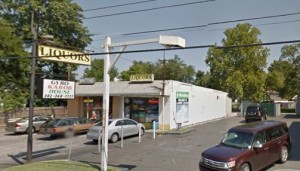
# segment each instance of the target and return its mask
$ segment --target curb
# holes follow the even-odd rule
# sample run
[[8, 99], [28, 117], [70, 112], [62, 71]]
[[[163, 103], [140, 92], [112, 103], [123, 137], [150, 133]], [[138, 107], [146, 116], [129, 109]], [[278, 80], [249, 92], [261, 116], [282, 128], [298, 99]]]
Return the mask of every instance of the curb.
[[180, 135], [188, 133], [197, 130], [194, 128], [190, 128], [186, 130], [177, 130], [162, 132], [157, 132], [158, 135]]

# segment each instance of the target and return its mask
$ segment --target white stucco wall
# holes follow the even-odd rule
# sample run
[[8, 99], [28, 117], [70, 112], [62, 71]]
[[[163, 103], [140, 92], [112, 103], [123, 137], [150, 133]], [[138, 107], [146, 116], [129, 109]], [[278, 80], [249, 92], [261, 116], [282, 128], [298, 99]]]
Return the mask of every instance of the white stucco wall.
[[[178, 128], [174, 118], [174, 114], [176, 113], [176, 92], [189, 92], [189, 101], [188, 105], [189, 115], [188, 122], [182, 124], [182, 126], [190, 125], [208, 121], [228, 116], [227, 115], [226, 108], [227, 93], [206, 88], [183, 83], [175, 81], [169, 81], [166, 86], [166, 95], [170, 95], [170, 99], [165, 104], [165, 116], [168, 115], [165, 119], [169, 118], [170, 129]], [[164, 122], [167, 123], [167, 121]], [[161, 122], [161, 117], [160, 120]]]

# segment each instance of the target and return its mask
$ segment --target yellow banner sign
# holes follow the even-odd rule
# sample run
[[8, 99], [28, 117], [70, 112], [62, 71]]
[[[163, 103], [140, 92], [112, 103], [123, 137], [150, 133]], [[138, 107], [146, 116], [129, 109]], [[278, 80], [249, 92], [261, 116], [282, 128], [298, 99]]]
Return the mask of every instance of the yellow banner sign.
[[[78, 64], [85, 65], [91, 65], [91, 57], [90, 55], [79, 52], [53, 47], [41, 45], [39, 45], [38, 48], [38, 57], [42, 58], [43, 60], [47, 60], [61, 62]], [[53, 57], [51, 56], [55, 56], [56, 57]]]
[[138, 74], [134, 75], [131, 75], [130, 77], [130, 81], [133, 82], [150, 82], [154, 81], [154, 74]]

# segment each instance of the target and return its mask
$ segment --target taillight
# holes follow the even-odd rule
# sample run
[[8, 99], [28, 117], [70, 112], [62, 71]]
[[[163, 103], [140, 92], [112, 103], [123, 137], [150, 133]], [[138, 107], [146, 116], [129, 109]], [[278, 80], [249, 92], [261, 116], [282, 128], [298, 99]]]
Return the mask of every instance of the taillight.
[[16, 129], [17, 127], [21, 127], [17, 122], [15, 125]]

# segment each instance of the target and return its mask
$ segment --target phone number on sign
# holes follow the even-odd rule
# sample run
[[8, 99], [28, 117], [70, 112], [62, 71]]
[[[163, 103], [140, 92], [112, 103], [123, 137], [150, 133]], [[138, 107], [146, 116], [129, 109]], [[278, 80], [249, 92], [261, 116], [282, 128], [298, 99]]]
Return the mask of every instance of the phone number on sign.
[[74, 97], [74, 95], [68, 95], [54, 94], [45, 94], [44, 93], [43, 98], [51, 98], [66, 99], [73, 99]]

